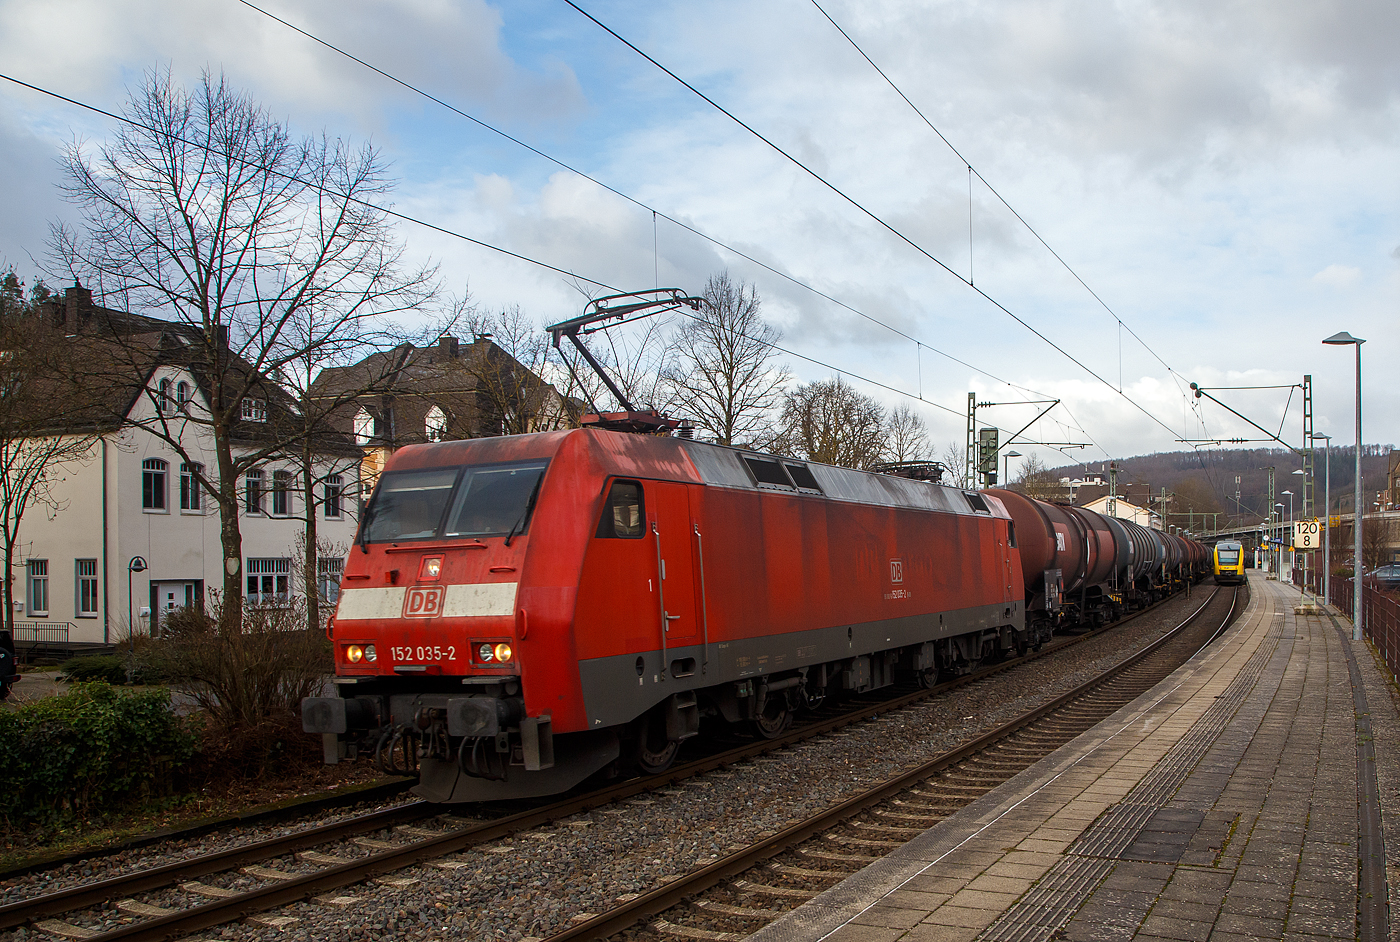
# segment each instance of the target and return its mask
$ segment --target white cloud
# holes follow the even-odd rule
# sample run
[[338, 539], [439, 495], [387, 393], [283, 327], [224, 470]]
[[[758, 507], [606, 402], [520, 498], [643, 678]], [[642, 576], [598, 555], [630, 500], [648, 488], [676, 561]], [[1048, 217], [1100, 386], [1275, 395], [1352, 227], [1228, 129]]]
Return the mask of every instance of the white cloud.
[[1348, 288], [1359, 279], [1362, 273], [1361, 268], [1334, 263], [1326, 267], [1312, 276], [1312, 282], [1338, 288]]

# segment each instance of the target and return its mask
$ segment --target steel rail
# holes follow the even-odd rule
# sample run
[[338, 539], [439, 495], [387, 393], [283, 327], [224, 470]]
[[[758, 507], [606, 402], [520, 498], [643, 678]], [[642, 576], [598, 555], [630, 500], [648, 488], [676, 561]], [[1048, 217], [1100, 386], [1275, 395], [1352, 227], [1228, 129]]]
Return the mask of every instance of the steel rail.
[[[1122, 626], [1166, 603], [1168, 599], [1106, 625], [1049, 645], [1030, 657], [1015, 657], [932, 688], [919, 690], [795, 728], [772, 740], [762, 740], [689, 762], [655, 775], [632, 779], [592, 792], [378, 852], [240, 894], [88, 937], [91, 942], [173, 939], [447, 855], [591, 809], [613, 803], [808, 740], [962, 687], [1064, 650]], [[156, 889], [272, 857], [429, 817], [445, 806], [421, 801], [265, 841], [0, 906], [0, 929], [11, 928], [120, 897]], [[1204, 607], [1134, 657], [1145, 656], [1196, 617]]]
[[[783, 829], [766, 838], [640, 896], [612, 910], [589, 919], [548, 938], [545, 942], [581, 942], [606, 938], [624, 930], [730, 878], [898, 794], [953, 765], [984, 750], [1092, 692], [1127, 671], [1171, 641], [1202, 614], [1218, 592], [1218, 587], [1198, 610], [1164, 636], [1090, 680], [983, 735], [813, 817]], [[1233, 602], [1227, 620], [1234, 615]]]

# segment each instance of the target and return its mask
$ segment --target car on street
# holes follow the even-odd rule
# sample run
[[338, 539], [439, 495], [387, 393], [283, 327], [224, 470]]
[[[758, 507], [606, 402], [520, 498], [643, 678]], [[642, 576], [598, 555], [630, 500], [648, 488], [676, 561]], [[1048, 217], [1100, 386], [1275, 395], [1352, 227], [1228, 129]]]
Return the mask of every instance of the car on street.
[[1396, 563], [1380, 567], [1369, 574], [1369, 579], [1374, 579], [1382, 589], [1389, 591], [1400, 589], [1400, 563]]

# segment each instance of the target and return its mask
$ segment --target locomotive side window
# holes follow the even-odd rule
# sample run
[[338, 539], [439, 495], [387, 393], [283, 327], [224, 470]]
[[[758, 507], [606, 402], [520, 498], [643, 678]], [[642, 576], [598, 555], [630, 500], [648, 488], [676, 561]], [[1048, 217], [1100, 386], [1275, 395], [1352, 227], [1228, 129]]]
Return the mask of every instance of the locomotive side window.
[[610, 489], [596, 533], [597, 538], [639, 539], [644, 536], [644, 520], [641, 485], [637, 482], [615, 481]]
[[391, 472], [383, 475], [374, 499], [367, 512], [367, 541], [376, 542], [432, 537], [437, 531], [458, 473], [456, 468]]
[[752, 457], [745, 455], [743, 460], [759, 484], [764, 484], [789, 488], [793, 486], [777, 460]]
[[784, 466], [795, 484], [800, 488], [821, 491], [819, 486], [809, 467], [804, 464], [785, 463]]
[[524, 464], [465, 469], [443, 536], [449, 538], [494, 535], [518, 535], [526, 533], [546, 464], [543, 460]]

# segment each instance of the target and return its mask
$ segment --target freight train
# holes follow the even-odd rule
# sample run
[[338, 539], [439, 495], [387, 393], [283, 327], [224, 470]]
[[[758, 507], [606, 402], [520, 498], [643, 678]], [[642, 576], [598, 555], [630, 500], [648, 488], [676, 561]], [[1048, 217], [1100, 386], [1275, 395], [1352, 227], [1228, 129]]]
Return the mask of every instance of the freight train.
[[386, 768], [418, 775], [417, 794], [441, 803], [559, 794], [596, 773], [664, 770], [703, 722], [740, 725], [760, 736], [777, 736], [797, 711], [813, 708], [828, 696], [873, 690], [903, 679], [928, 684], [1043, 645], [1056, 630], [1102, 623], [1210, 573], [1209, 553], [1202, 545], [1077, 508], [1046, 504], [1006, 490], [970, 491], [892, 474], [868, 473], [680, 438], [588, 428], [403, 447], [390, 457], [363, 516], [331, 627], [338, 695], [303, 701], [304, 729], [322, 735], [328, 763], [368, 751]]

